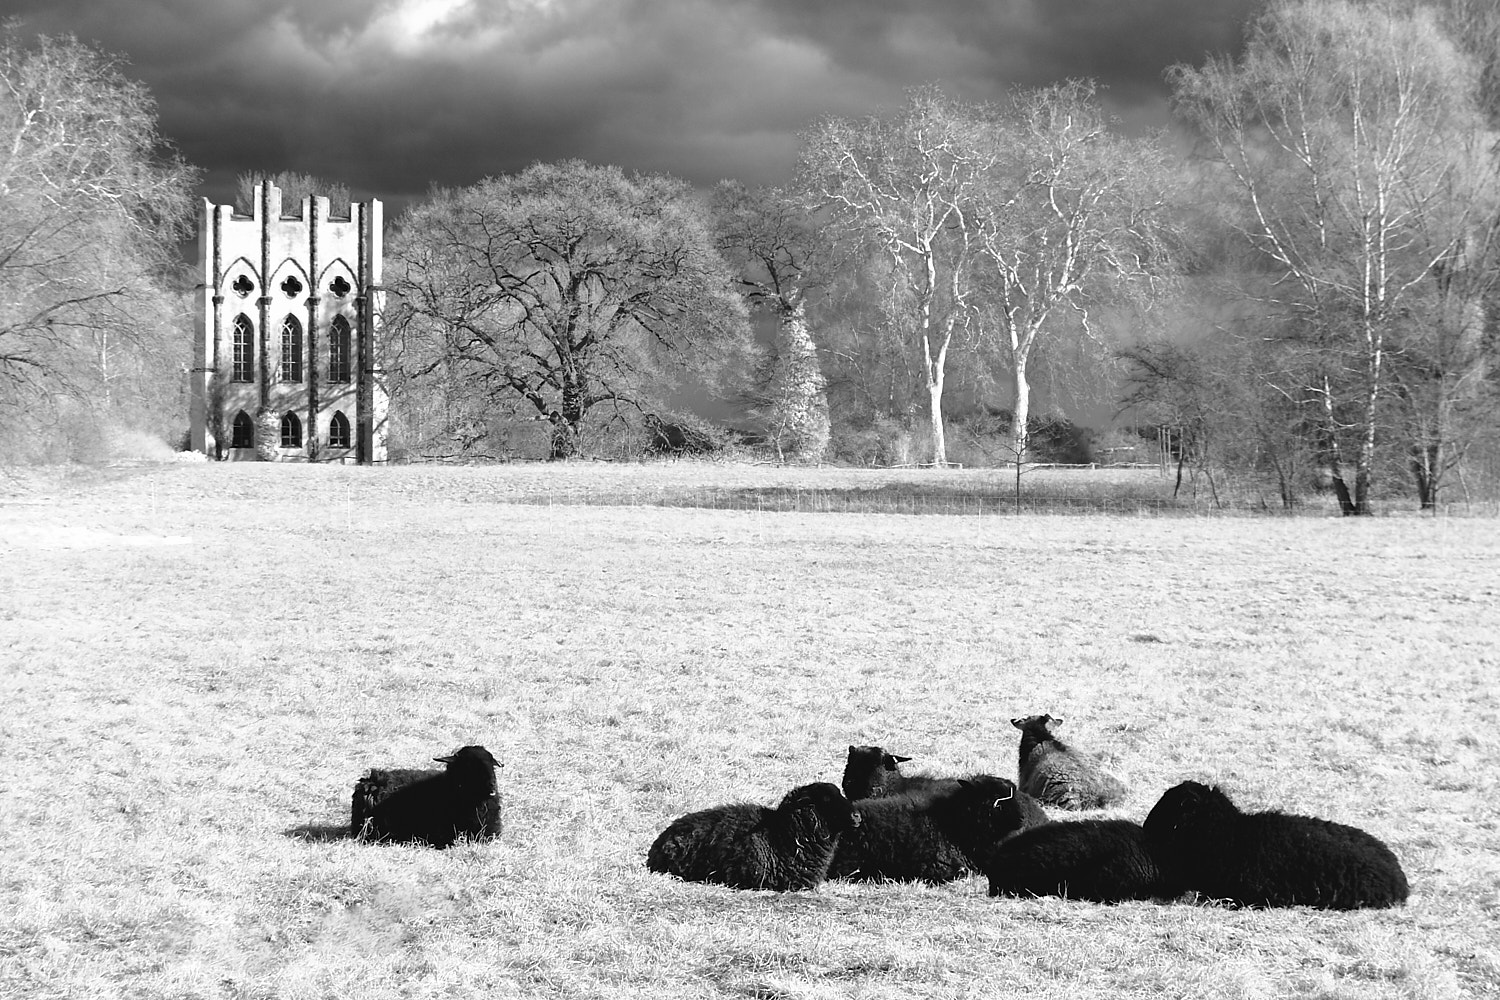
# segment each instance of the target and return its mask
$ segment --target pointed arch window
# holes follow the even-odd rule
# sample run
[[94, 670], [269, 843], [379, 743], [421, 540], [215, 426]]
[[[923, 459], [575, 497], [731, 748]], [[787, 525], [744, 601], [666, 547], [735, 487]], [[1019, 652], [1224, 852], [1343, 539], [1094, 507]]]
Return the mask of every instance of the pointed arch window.
[[231, 382], [252, 382], [254, 378], [254, 328], [250, 319], [243, 314], [238, 314], [233, 321], [232, 346], [233, 355]]
[[350, 448], [350, 423], [342, 411], [335, 411], [330, 421], [328, 443], [330, 448]]
[[351, 333], [347, 319], [342, 314], [334, 317], [330, 328], [329, 349], [329, 383], [348, 383], [350, 379]]
[[281, 447], [291, 449], [298, 449], [302, 447], [302, 428], [301, 421], [295, 413], [289, 412], [281, 417], [280, 425]]
[[286, 383], [301, 383], [303, 379], [303, 335], [302, 326], [295, 316], [289, 314], [283, 322], [281, 328], [281, 348], [280, 381]]
[[241, 410], [236, 413], [232, 423], [231, 448], [255, 448], [255, 430], [253, 420], [245, 411]]

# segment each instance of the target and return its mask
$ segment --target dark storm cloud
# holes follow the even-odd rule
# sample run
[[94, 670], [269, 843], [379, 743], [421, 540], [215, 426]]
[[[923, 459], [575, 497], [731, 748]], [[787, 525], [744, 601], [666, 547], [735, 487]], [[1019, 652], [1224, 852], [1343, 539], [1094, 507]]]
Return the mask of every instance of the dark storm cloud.
[[21, 0], [25, 31], [74, 34], [128, 59], [128, 74], [150, 85], [159, 103], [163, 130], [190, 161], [206, 169], [208, 195], [227, 200], [237, 173], [252, 169], [289, 169], [321, 175], [400, 204], [436, 184], [461, 185], [538, 160], [572, 157], [674, 173], [701, 185], [732, 175], [751, 183], [786, 181], [794, 164], [798, 133], [819, 116], [869, 114], [898, 104], [906, 87], [933, 81], [968, 100], [999, 97], [1010, 87], [1091, 75], [1107, 85], [1114, 109], [1139, 125], [1165, 122], [1163, 68], [1232, 46], [1257, 0], [923, 0], [318, 0]]
[[1232, 51], [1238, 44], [1245, 24], [1263, 5], [1263, 0], [1005, 0], [989, 3], [966, 0], [928, 0], [920, 5], [898, 0], [827, 0], [816, 4], [799, 0], [765, 0], [779, 30], [810, 41], [854, 73], [899, 77], [907, 84], [939, 79], [952, 91], [970, 100], [999, 97], [1013, 86], [1039, 86], [1069, 78], [1094, 78], [1104, 85], [1118, 111], [1165, 123], [1164, 69], [1176, 62], [1201, 62], [1206, 53]]

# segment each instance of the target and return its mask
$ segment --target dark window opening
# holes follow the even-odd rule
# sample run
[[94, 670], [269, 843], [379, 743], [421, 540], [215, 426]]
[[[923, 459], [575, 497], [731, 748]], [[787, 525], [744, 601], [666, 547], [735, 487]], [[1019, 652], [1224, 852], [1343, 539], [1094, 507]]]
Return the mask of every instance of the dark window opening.
[[302, 369], [303, 347], [302, 328], [295, 316], [288, 315], [281, 326], [281, 356], [280, 381], [288, 383], [299, 383], [303, 381]]
[[329, 446], [335, 448], [345, 448], [350, 447], [350, 424], [342, 411], [336, 411], [331, 418], [329, 429]]
[[232, 283], [231, 288], [242, 298], [247, 297], [254, 289], [254, 284], [246, 275], [242, 274]]
[[301, 421], [295, 413], [288, 412], [282, 416], [280, 424], [281, 444], [282, 448], [302, 448], [302, 432]]
[[235, 382], [250, 382], [254, 380], [254, 332], [252, 323], [245, 315], [239, 314], [233, 322], [233, 360], [231, 380]]
[[232, 432], [230, 448], [254, 448], [254, 421], [242, 410], [237, 413], [232, 422]]
[[344, 298], [352, 289], [350, 283], [341, 275], [335, 278], [329, 287], [337, 297]]
[[294, 275], [287, 277], [280, 287], [285, 294], [290, 297], [294, 297], [301, 292], [304, 286]]
[[329, 382], [334, 383], [348, 383], [350, 378], [351, 331], [347, 320], [342, 316], [336, 316], [331, 323], [329, 349]]

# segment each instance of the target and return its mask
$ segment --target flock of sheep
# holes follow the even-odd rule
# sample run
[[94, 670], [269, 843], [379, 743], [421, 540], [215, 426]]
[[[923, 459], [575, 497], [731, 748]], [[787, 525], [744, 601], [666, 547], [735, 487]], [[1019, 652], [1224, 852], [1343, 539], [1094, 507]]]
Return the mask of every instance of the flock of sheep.
[[[1241, 906], [1307, 906], [1331, 909], [1392, 906], [1404, 902], [1410, 890], [1399, 861], [1383, 842], [1362, 830], [1332, 822], [1274, 811], [1243, 814], [1221, 790], [1188, 780], [1166, 791], [1141, 824], [1122, 819], [1050, 820], [1043, 806], [1072, 810], [1103, 809], [1122, 799], [1125, 787], [1088, 756], [1059, 740], [1051, 728], [1063, 720], [1041, 715], [1011, 720], [1021, 732], [1018, 782], [992, 775], [945, 777], [902, 774], [900, 764], [909, 760], [874, 746], [850, 746], [841, 787], [823, 781], [793, 788], [775, 808], [751, 804], [725, 805], [684, 814], [659, 833], [646, 856], [650, 871], [743, 889], [797, 890], [813, 888], [826, 879], [946, 882], [977, 872], [988, 876], [990, 896], [1057, 895], [1109, 903], [1135, 899], [1171, 900], [1191, 891]], [[351, 814], [352, 832], [364, 839], [417, 842], [445, 848], [461, 837], [484, 839], [500, 834], [501, 812], [492, 756], [483, 747], [468, 746], [445, 758], [443, 771], [372, 770], [356, 783]]]

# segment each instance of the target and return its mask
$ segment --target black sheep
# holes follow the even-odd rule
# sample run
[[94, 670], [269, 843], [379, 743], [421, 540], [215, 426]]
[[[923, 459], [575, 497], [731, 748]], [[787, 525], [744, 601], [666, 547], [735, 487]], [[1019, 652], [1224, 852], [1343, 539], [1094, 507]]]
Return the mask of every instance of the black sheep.
[[391, 769], [373, 768], [355, 782], [351, 804], [350, 833], [357, 838], [363, 834], [375, 806], [397, 789], [416, 781], [444, 773], [439, 769]]
[[1027, 827], [1048, 822], [1041, 807], [1006, 778], [978, 775], [899, 795], [856, 802], [864, 823], [841, 839], [829, 870], [829, 878], [939, 882], [952, 881], [980, 868], [983, 860], [1002, 840]]
[[1406, 901], [1410, 888], [1398, 859], [1382, 841], [1365, 831], [1338, 823], [1275, 811], [1242, 813], [1221, 789], [1186, 780], [1166, 792], [1150, 812], [1144, 825], [1147, 844], [1159, 866], [1170, 879], [1215, 899], [1250, 907], [1307, 906], [1334, 910], [1392, 906]]
[[881, 747], [868, 745], [850, 745], [842, 780], [842, 788], [846, 797], [853, 801], [875, 799], [952, 783], [956, 779], [919, 775], [905, 775], [898, 766], [912, 758], [890, 754]]
[[659, 834], [648, 852], [647, 867], [654, 872], [676, 875], [684, 880], [720, 883], [734, 888], [788, 891], [814, 888], [825, 879], [840, 836], [860, 824], [861, 816], [833, 784], [822, 782], [794, 787], [775, 809], [753, 804], [733, 804], [692, 812], [677, 819]]
[[1056, 737], [1051, 728], [1065, 720], [1044, 714], [1010, 720], [1021, 732], [1018, 775], [1020, 787], [1044, 804], [1072, 810], [1105, 808], [1124, 797], [1125, 788], [1118, 779], [1102, 771], [1091, 756], [1072, 748]]
[[[499, 764], [484, 746], [465, 746], [449, 756], [434, 759], [446, 765], [443, 771], [374, 771], [356, 784], [352, 821], [359, 823], [355, 833], [369, 840], [424, 843], [441, 848], [449, 846], [460, 836], [489, 840], [501, 832], [501, 809], [494, 771]], [[387, 781], [382, 798], [374, 780], [378, 774], [407, 778], [402, 785]]]
[[1141, 825], [1123, 819], [1098, 819], [1054, 823], [1028, 830], [1008, 839], [992, 852], [985, 866], [991, 896], [1056, 895], [1108, 903], [1132, 899], [1170, 898], [1180, 893], [1168, 884], [1147, 849]]

